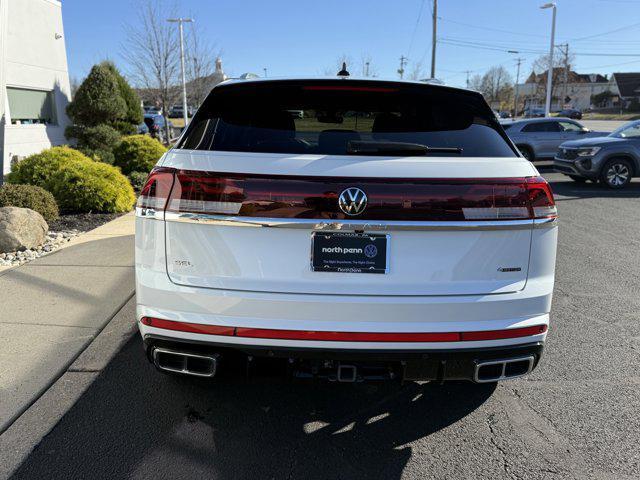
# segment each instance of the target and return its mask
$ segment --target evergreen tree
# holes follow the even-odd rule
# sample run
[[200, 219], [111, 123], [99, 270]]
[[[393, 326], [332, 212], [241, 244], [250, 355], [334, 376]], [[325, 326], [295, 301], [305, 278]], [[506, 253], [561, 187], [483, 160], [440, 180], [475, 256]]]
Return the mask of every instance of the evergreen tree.
[[143, 118], [140, 98], [127, 81], [121, 74], [115, 65], [111, 61], [106, 61], [100, 64], [110, 70], [112, 74], [117, 80], [118, 88], [121, 98], [125, 101], [126, 107], [125, 117], [113, 126], [123, 134], [129, 135], [137, 132], [137, 126], [143, 122]]
[[76, 145], [79, 150], [92, 158], [108, 163], [113, 163], [113, 148], [119, 143], [122, 134], [128, 134], [135, 133], [137, 125], [142, 122], [142, 116], [139, 98], [111, 62], [104, 62], [93, 67], [89, 74], [79, 87], [73, 100], [67, 107], [67, 112], [74, 124], [65, 130], [66, 137], [70, 139], [76, 139]]

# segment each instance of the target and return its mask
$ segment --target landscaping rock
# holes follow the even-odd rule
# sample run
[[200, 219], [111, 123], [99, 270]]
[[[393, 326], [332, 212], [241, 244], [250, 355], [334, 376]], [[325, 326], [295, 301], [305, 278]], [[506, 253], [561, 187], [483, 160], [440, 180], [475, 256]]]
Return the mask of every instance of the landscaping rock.
[[14, 207], [4, 207], [0, 209], [0, 252], [13, 252], [35, 248], [44, 243], [47, 237], [48, 225], [42, 216], [38, 213], [30, 209]]

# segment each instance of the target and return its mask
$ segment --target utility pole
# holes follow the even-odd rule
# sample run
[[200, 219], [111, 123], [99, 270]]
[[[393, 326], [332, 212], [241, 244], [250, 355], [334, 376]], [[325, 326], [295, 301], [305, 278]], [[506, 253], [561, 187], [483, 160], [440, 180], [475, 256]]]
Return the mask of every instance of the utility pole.
[[517, 63], [517, 70], [515, 87], [514, 104], [514, 109], [513, 120], [515, 121], [516, 117], [518, 113], [518, 105], [519, 89], [518, 85], [519, 81], [519, 77], [520, 69], [521, 64], [524, 59], [519, 57], [516, 59]]
[[552, 8], [552, 24], [550, 42], [549, 65], [547, 75], [546, 97], [545, 104], [545, 117], [549, 117], [550, 113], [552, 93], [553, 58], [554, 54], [555, 29], [556, 23], [556, 14], [557, 8], [555, 3], [551, 2], [543, 5], [539, 8], [544, 9]]
[[564, 55], [564, 73], [563, 77], [564, 77], [563, 87], [562, 108], [564, 108], [564, 103], [566, 98], [568, 94], [568, 88], [569, 66], [568, 54], [569, 52], [569, 47], [568, 43], [564, 43], [566, 44], [558, 45], [558, 48], [562, 51]]
[[466, 88], [469, 89], [470, 83], [470, 75], [471, 71], [468, 70], [463, 72], [466, 73]]
[[264, 72], [264, 76], [266, 79], [267, 75], [267, 69], [265, 66], [263, 69]]
[[408, 59], [408, 58], [403, 55], [401, 55], [400, 60], [400, 67], [397, 71], [400, 77], [400, 79], [403, 79], [404, 71], [405, 71], [404, 68], [407, 63]]
[[436, 55], [437, 31], [437, 0], [433, 0], [432, 25], [432, 47], [431, 70], [431, 78], [434, 79], [435, 77]]
[[188, 110], [186, 88], [186, 78], [185, 69], [184, 50], [183, 23], [190, 23], [194, 21], [193, 19], [189, 18], [177, 18], [175, 19], [169, 19], [166, 21], [173, 23], [178, 23], [179, 28], [180, 46], [180, 55], [181, 67], [182, 85], [183, 109], [184, 127], [188, 126]]
[[365, 63], [365, 70], [364, 75], [365, 77], [369, 77], [369, 69], [370, 63], [371, 62], [367, 61]]

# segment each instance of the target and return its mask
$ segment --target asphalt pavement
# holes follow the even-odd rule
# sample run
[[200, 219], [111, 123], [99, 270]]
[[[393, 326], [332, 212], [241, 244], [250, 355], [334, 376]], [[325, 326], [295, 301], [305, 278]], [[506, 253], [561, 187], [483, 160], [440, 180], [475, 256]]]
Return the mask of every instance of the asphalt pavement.
[[200, 381], [159, 374], [146, 362], [138, 336], [129, 341], [15, 473], [14, 479], [52, 478], [233, 479], [477, 478], [640, 479], [640, 254], [640, 181], [623, 192], [607, 190], [589, 183], [580, 186], [558, 174], [547, 174], [557, 198], [561, 218], [556, 288], [549, 337], [542, 362], [532, 376], [491, 386], [463, 383], [357, 384], [293, 383], [278, 378], [262, 377]]

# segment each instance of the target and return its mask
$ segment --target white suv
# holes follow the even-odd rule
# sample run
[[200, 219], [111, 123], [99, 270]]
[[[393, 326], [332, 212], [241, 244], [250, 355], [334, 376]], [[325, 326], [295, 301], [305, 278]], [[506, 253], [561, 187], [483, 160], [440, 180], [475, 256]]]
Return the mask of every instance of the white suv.
[[264, 357], [279, 359], [292, 375], [348, 382], [384, 378], [495, 381], [527, 374], [538, 364], [547, 332], [554, 279], [557, 233], [556, 208], [550, 187], [530, 162], [520, 156], [479, 93], [430, 84], [337, 78], [327, 79], [250, 80], [224, 83], [213, 89], [176, 146], [161, 159], [142, 190], [136, 209], [136, 270], [137, 316], [149, 359], [161, 370], [209, 377], [239, 361], [253, 366]]

